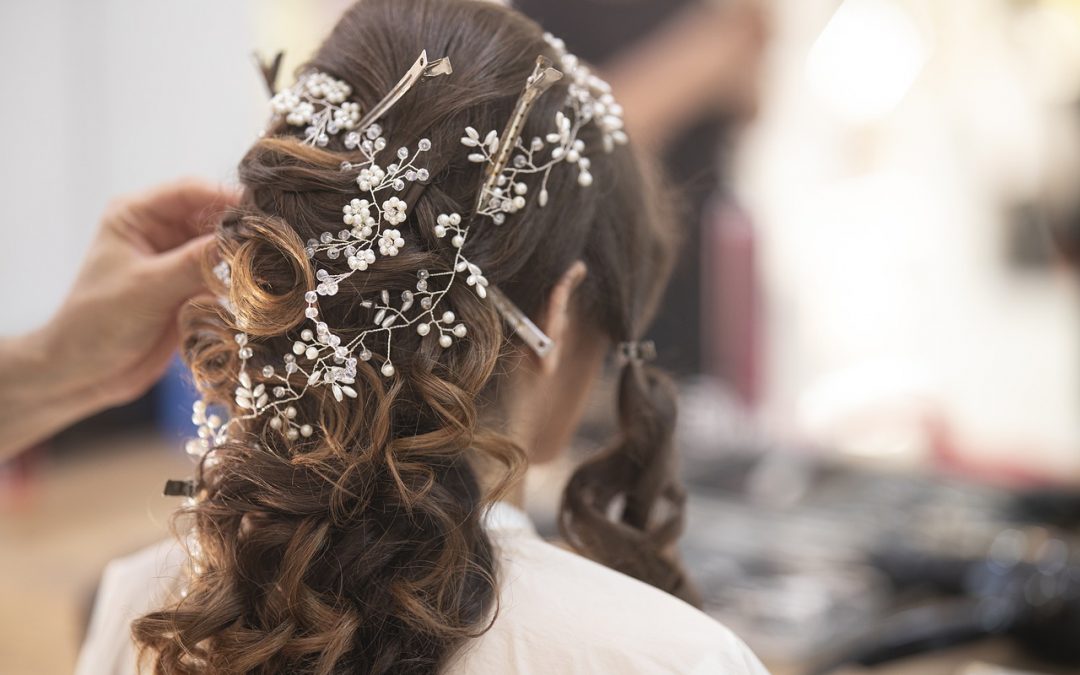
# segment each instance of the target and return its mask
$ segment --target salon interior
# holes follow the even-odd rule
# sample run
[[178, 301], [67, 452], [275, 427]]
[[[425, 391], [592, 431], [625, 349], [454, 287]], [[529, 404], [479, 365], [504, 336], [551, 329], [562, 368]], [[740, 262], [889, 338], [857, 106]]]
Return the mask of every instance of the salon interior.
[[[775, 674], [1024, 675], [1080, 673], [1080, 0], [526, 0], [518, 5], [619, 84], [656, 95], [627, 97], [627, 113], [650, 121], [639, 133], [677, 191], [685, 242], [651, 335], [662, 365], [676, 376], [681, 397], [677, 439], [689, 501], [681, 552], [711, 614], [738, 633]], [[16, 0], [0, 4], [0, 48], [6, 105], [0, 106], [0, 126], [10, 130], [1, 159], [0, 333], [28, 332], [57, 310], [108, 198], [183, 174], [235, 181], [235, 164], [265, 119], [266, 96], [252, 57], [284, 51], [284, 73], [299, 66], [347, 3], [343, 0], [141, 1]], [[161, 496], [163, 481], [193, 472], [182, 445], [191, 434], [191, 381], [179, 360], [147, 396], [88, 419], [0, 464], [0, 672], [70, 673], [105, 562], [168, 536], [175, 499]], [[559, 539], [555, 521], [562, 485], [578, 460], [601, 447], [615, 428], [610, 377], [596, 391], [571, 453], [530, 473], [527, 505], [544, 536]], [[709, 72], [691, 83], [688, 68]]]

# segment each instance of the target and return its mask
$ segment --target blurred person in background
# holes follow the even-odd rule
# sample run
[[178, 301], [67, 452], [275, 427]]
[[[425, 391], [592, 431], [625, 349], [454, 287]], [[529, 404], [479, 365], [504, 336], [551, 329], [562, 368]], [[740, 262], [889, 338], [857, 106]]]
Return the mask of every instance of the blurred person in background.
[[[693, 376], [709, 370], [743, 391], [744, 398], [753, 398], [753, 386], [739, 370], [748, 367], [749, 345], [742, 345], [737, 360], [718, 357], [724, 350], [739, 347], [715, 344], [740, 331], [735, 327], [725, 331], [723, 321], [749, 322], [753, 317], [737, 309], [729, 316], [709, 316], [720, 308], [710, 298], [724, 289], [711, 288], [725, 275], [715, 268], [727, 260], [708, 231], [723, 224], [716, 221], [722, 205], [734, 205], [727, 173], [731, 152], [738, 133], [756, 113], [768, 34], [768, 18], [763, 1], [754, 0], [515, 0], [512, 4], [565, 40], [570, 48], [601, 69], [626, 110], [626, 126], [637, 143], [659, 156], [680, 197], [675, 212], [682, 222], [683, 251], [649, 334], [658, 346], [658, 363], [679, 376]], [[743, 278], [731, 279], [733, 285], [752, 284], [752, 269]], [[723, 271], [738, 276], [738, 269]]]
[[[177, 492], [188, 495], [184, 544], [165, 543], [109, 565], [79, 665], [79, 673], [135, 673], [141, 657], [158, 672], [589, 672], [766, 672], [740, 640], [689, 603], [699, 602], [674, 549], [682, 518], [682, 491], [672, 466], [673, 391], [660, 371], [648, 365], [642, 337], [672, 262], [672, 228], [652, 181], [629, 147], [604, 82], [589, 78], [558, 40], [543, 37], [537, 25], [500, 6], [464, 0], [362, 0], [348, 10], [295, 86], [274, 96], [275, 122], [240, 162], [241, 195], [190, 182], [118, 202], [110, 211], [68, 302], [43, 330], [1, 345], [6, 453], [83, 416], [140, 394], [158, 377], [178, 341], [204, 398], [194, 409], [203, 453], [196, 479]], [[521, 469], [560, 455], [580, 416], [582, 403], [611, 346], [620, 354], [620, 438], [574, 473], [559, 518], [574, 555], [541, 541], [521, 507]], [[497, 131], [524, 137], [545, 169], [509, 168]], [[380, 167], [374, 159], [388, 141], [392, 138], [400, 162]], [[561, 81], [535, 59], [539, 54], [569, 73]], [[473, 212], [478, 187], [496, 210]], [[222, 301], [183, 303], [208, 288]], [[213, 270], [197, 271], [212, 238]], [[219, 220], [211, 238], [202, 224]]]

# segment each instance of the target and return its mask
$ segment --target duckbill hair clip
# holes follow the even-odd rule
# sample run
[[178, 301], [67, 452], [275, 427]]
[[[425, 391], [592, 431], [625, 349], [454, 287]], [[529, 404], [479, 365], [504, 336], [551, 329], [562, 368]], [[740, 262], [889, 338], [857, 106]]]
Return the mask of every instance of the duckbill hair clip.
[[189, 498], [193, 498], [197, 491], [197, 487], [195, 481], [190, 479], [184, 480], [168, 479], [164, 487], [163, 492], [163, 496], [180, 496]]

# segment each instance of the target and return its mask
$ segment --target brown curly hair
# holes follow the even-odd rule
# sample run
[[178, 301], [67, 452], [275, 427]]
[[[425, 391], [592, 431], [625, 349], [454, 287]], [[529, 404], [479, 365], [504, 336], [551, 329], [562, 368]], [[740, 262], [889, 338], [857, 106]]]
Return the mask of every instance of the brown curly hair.
[[[499, 431], [499, 388], [523, 352], [492, 307], [465, 286], [453, 286], [446, 300], [469, 327], [468, 337], [446, 350], [406, 330], [395, 340], [395, 378], [381, 377], [376, 360], [358, 365], [357, 399], [341, 405], [315, 388], [296, 404], [303, 418], [320, 422], [312, 437], [289, 442], [263, 418], [249, 421], [200, 465], [198, 498], [179, 515], [189, 523], [190, 572], [184, 597], [134, 622], [134, 636], [157, 673], [430, 673], [438, 671], [464, 640], [484, 633], [496, 616], [498, 570], [493, 545], [481, 522], [482, 509], [521, 476], [526, 454]], [[347, 339], [372, 321], [359, 299], [376, 289], [409, 290], [419, 269], [447, 271], [453, 259], [430, 229], [438, 212], [468, 213], [482, 178], [457, 142], [464, 127], [502, 128], [538, 53], [554, 57], [537, 25], [505, 7], [469, 0], [361, 0], [347, 11], [309, 65], [347, 82], [364, 110], [389, 90], [423, 48], [434, 56], [450, 55], [456, 72], [414, 88], [382, 120], [392, 147], [432, 139], [426, 162], [433, 178], [399, 226], [409, 243], [399, 253], [346, 280], [338, 294], [320, 300], [320, 314]], [[184, 311], [183, 353], [205, 400], [231, 411], [238, 361], [234, 333], [249, 334], [253, 373], [287, 353], [304, 320], [304, 292], [315, 284], [302, 243], [341, 222], [341, 206], [354, 196], [355, 184], [340, 168], [342, 160], [361, 160], [336, 138], [324, 149], [299, 144], [297, 129], [280, 125], [257, 141], [239, 164], [244, 202], [219, 224], [216, 257], [232, 267], [227, 288], [206, 274], [233, 309], [195, 303]], [[502, 228], [477, 218], [469, 242], [469, 258], [526, 313], [537, 317], [553, 287], [576, 259], [589, 270], [573, 300], [579, 322], [613, 342], [639, 337], [667, 274], [673, 237], [645, 171], [628, 148], [593, 155], [594, 187], [581, 190], [571, 169], [558, 166], [548, 182], [552, 200], [543, 210], [531, 203]], [[619, 387], [620, 436], [608, 449], [579, 468], [567, 487], [559, 523], [569, 543], [587, 556], [688, 599], [694, 595], [671, 549], [682, 523], [682, 496], [672, 469], [671, 434], [675, 411], [671, 387], [661, 374], [633, 360], [622, 369]], [[565, 83], [540, 98], [522, 135], [541, 135], [563, 101]], [[601, 144], [588, 126], [581, 134], [591, 148]]]

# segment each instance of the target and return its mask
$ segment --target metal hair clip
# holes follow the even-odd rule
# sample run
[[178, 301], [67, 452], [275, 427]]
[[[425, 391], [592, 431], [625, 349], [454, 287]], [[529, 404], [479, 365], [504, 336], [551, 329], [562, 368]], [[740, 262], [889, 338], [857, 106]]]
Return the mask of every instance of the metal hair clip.
[[426, 50], [422, 50], [418, 58], [406, 73], [382, 100], [378, 103], [361, 119], [356, 128], [363, 131], [380, 118], [422, 78], [426, 78], [448, 75], [453, 72], [452, 66], [448, 57], [444, 57], [432, 62], [428, 61]]
[[554, 341], [548, 336], [519, 308], [496, 287], [490, 285], [487, 289], [488, 296], [492, 301], [504, 320], [523, 341], [540, 357], [546, 356], [554, 346]]
[[174, 496], [193, 497], [197, 491], [197, 487], [195, 481], [191, 480], [186, 480], [168, 479], [163, 489], [163, 496]]
[[480, 212], [493, 193], [510, 161], [511, 155], [518, 141], [528, 115], [539, 96], [564, 76], [561, 72], [552, 67], [552, 62], [544, 56], [538, 56], [532, 73], [527, 80], [523, 91], [515, 105], [512, 115], [501, 135], [501, 139], [496, 149], [491, 156], [484, 183], [478, 194], [475, 211]]

